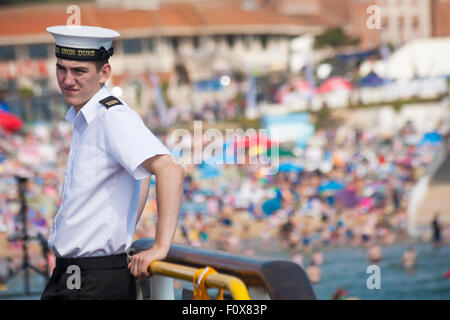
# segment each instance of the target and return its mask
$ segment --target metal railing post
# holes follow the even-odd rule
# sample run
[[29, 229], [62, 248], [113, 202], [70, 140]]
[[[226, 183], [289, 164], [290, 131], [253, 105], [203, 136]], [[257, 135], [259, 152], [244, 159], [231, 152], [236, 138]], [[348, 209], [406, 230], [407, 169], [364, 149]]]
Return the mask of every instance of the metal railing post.
[[250, 296], [252, 300], [270, 300], [270, 297], [267, 291], [262, 287], [249, 287], [248, 290]]
[[150, 279], [151, 300], [174, 300], [174, 287], [173, 278], [163, 276], [154, 274]]

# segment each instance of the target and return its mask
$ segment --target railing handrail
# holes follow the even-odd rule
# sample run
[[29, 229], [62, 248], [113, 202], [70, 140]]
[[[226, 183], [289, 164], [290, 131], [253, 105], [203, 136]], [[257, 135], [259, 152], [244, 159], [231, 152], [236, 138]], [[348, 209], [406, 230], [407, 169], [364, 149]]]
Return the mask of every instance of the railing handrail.
[[[221, 251], [201, 248], [177, 244], [172, 244], [167, 257], [164, 261], [198, 269], [207, 266], [214, 268], [217, 272], [237, 277], [243, 281], [243, 282], [250, 291], [254, 288], [263, 288], [268, 294], [270, 299], [279, 300], [315, 300], [316, 297], [310, 281], [306, 273], [301, 266], [293, 262], [282, 260], [275, 260], [264, 258], [248, 257]], [[149, 249], [153, 246], [154, 239], [145, 238], [134, 241], [131, 247], [130, 254]]]
[[[236, 277], [218, 273], [216, 273], [208, 276], [205, 281], [207, 288], [210, 287], [220, 289], [228, 290], [231, 294], [234, 300], [251, 300], [247, 288], [243, 282], [243, 281]], [[160, 261], [155, 261], [150, 264], [149, 271], [153, 274], [158, 274], [164, 276], [180, 279], [180, 280], [193, 281], [197, 269], [177, 264]]]

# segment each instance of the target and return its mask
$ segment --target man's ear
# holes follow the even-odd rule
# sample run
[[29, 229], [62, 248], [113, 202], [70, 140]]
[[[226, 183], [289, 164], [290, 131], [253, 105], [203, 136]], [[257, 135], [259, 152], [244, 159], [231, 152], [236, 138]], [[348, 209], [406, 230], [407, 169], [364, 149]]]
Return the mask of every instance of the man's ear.
[[109, 63], [107, 63], [103, 65], [100, 71], [100, 82], [103, 86], [106, 83], [109, 78], [111, 74], [111, 67]]

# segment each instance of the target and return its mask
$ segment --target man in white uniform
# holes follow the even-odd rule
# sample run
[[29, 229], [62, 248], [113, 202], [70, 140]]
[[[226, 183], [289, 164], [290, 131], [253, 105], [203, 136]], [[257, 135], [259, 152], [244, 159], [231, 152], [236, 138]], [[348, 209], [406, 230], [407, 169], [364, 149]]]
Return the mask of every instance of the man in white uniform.
[[[105, 84], [112, 72], [108, 59], [113, 54], [112, 41], [120, 35], [112, 30], [97, 27], [77, 26], [53, 26], [46, 30], [54, 36], [56, 43], [56, 77], [66, 103], [71, 106], [65, 117], [73, 126], [73, 134], [62, 191], [62, 203], [53, 223], [48, 242], [56, 256], [56, 267], [42, 295], [41, 299], [136, 299], [135, 277], [149, 277], [148, 267], [153, 260], [163, 260], [167, 256], [176, 228], [181, 203], [184, 169], [175, 162], [167, 149], [144, 124], [139, 115], [122, 101], [113, 96]], [[137, 216], [140, 187], [140, 181], [151, 175], [155, 174], [158, 215], [158, 220], [156, 228], [155, 245], [150, 249], [133, 256], [131, 262], [127, 262], [127, 252], [132, 242]], [[78, 284], [70, 278], [76, 271], [80, 271], [81, 278]]]

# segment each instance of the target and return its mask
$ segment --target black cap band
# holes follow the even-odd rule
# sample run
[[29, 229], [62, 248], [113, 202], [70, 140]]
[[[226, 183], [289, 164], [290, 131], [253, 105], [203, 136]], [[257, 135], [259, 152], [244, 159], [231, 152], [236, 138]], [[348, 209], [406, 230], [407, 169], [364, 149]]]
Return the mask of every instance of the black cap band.
[[60, 46], [56, 45], [55, 52], [56, 57], [62, 59], [84, 61], [106, 61], [113, 55], [114, 51], [112, 47], [107, 51], [103, 46], [99, 49], [86, 49], [72, 48]]

